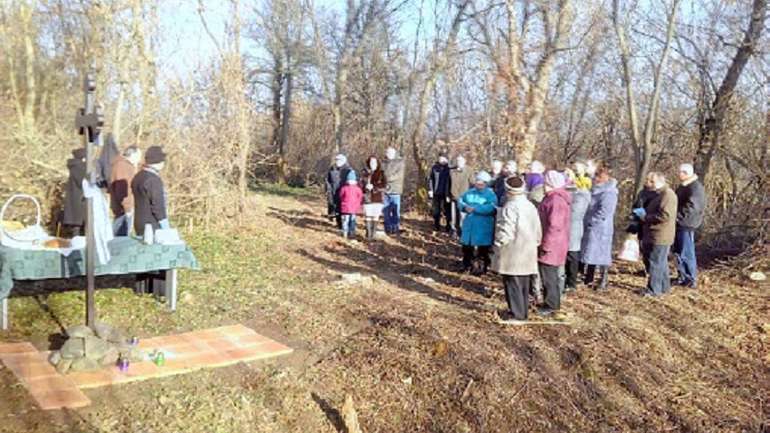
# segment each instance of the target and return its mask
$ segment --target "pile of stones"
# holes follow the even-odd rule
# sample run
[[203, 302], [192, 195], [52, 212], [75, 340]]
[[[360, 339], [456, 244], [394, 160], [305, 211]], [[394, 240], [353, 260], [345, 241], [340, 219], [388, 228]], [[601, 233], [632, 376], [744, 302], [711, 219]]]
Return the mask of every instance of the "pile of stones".
[[105, 366], [116, 365], [120, 358], [127, 359], [131, 362], [139, 362], [145, 360], [145, 353], [128, 340], [123, 332], [104, 323], [96, 322], [93, 329], [83, 325], [78, 325], [68, 328], [66, 332], [68, 338], [60, 350], [52, 352], [49, 360], [61, 375], [73, 371], [91, 371], [98, 370]]

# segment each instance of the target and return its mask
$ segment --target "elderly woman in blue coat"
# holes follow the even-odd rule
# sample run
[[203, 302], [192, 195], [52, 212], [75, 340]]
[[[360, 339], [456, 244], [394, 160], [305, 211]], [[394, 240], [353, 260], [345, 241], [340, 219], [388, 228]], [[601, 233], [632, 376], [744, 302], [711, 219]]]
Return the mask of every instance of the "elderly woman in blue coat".
[[474, 186], [459, 198], [458, 205], [466, 215], [463, 221], [461, 241], [463, 254], [463, 260], [462, 264], [464, 272], [470, 271], [474, 260], [481, 260], [482, 266], [477, 273], [485, 273], [490, 262], [489, 252], [493, 243], [495, 218], [498, 201], [496, 194], [488, 185], [492, 180], [489, 173], [482, 171], [476, 174]]
[[[612, 262], [612, 254], [614, 227], [614, 219], [618, 198], [617, 181], [611, 177], [610, 169], [606, 167], [599, 167], [596, 172], [591, 193], [591, 200], [584, 219], [584, 232], [581, 251], [582, 260], [586, 267], [584, 275], [584, 283], [588, 286], [603, 291], [607, 289], [608, 277], [608, 270]], [[594, 284], [595, 271], [599, 270], [600, 278], [598, 284]]]

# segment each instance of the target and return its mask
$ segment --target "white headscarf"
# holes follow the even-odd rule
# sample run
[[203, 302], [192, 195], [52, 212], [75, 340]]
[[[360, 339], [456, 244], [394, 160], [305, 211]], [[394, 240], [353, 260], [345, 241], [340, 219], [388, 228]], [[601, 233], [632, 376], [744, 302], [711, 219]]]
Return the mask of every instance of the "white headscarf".
[[343, 167], [347, 162], [347, 157], [343, 154], [339, 154], [335, 156], [334, 162], [336, 167], [339, 168]]

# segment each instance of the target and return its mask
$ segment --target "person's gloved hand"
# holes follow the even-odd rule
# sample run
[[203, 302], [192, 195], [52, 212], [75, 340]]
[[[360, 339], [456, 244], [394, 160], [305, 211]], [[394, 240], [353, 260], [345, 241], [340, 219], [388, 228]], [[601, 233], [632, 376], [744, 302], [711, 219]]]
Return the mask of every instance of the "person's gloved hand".
[[372, 191], [374, 189], [374, 185], [370, 183], [369, 182], [366, 186], [367, 191]]
[[644, 219], [646, 215], [646, 212], [644, 208], [636, 208], [632, 210], [632, 213], [636, 216], [641, 219]]
[[168, 219], [164, 219], [160, 221], [159, 222], [160, 228], [163, 229], [170, 229], [170, 224]]
[[434, 195], [433, 192], [434, 191], [428, 191], [428, 196], [431, 200], [432, 199]]

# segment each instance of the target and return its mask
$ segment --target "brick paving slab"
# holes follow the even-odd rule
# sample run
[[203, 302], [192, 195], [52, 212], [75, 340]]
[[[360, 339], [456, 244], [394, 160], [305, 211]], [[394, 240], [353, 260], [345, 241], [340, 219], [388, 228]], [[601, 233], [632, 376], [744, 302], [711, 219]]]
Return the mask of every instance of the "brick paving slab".
[[131, 363], [127, 372], [120, 372], [115, 365], [92, 372], [74, 372], [64, 376], [59, 375], [47, 362], [48, 352], [38, 352], [30, 343], [16, 343], [0, 344], [0, 358], [26, 386], [41, 408], [46, 409], [74, 408], [86, 406], [91, 403], [80, 390], [126, 383], [181, 374], [207, 368], [222, 367], [238, 363], [270, 358], [290, 353], [292, 349], [257, 333], [242, 325], [228, 326], [168, 336], [155, 337], [139, 340], [139, 347], [149, 354], [156, 350], [162, 351], [166, 359], [164, 365], [158, 366], [149, 361]]
[[67, 408], [77, 408], [89, 405], [91, 401], [78, 388], [73, 380], [66, 376], [59, 375], [47, 360], [49, 352], [39, 352], [29, 343], [0, 344], [0, 361], [13, 372], [30, 393], [40, 408], [44, 410], [49, 410]]
[[86, 407], [90, 405], [91, 401], [77, 388], [73, 388], [69, 389], [63, 389], [44, 394], [31, 393], [31, 394], [39, 406], [44, 410], [69, 409]]
[[6, 354], [20, 353], [29, 352], [37, 352], [37, 349], [31, 344], [27, 342], [21, 342], [19, 343], [4, 343], [0, 344], [0, 356]]

